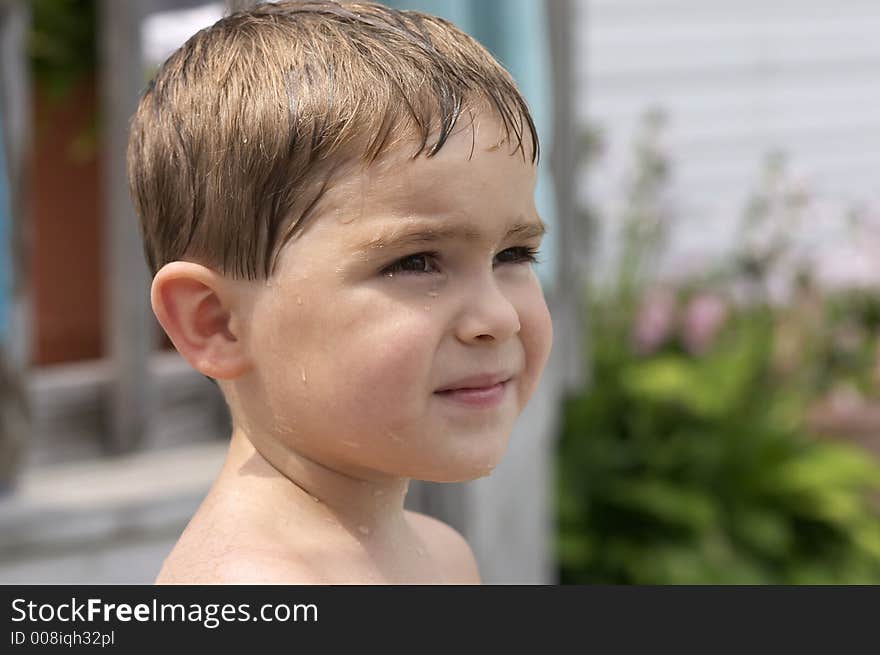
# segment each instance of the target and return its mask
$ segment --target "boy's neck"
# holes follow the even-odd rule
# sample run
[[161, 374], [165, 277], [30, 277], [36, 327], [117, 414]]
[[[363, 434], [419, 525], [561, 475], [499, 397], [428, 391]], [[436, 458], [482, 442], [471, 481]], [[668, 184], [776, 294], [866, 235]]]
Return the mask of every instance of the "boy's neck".
[[274, 505], [278, 503], [294, 505], [305, 508], [307, 513], [329, 522], [335, 521], [359, 539], [377, 538], [384, 533], [395, 532], [404, 527], [404, 502], [409, 482], [408, 478], [361, 479], [326, 467], [274, 442], [269, 442], [258, 450], [244, 432], [237, 428], [233, 432], [222, 476], [235, 478], [236, 483], [260, 487], [263, 497]]

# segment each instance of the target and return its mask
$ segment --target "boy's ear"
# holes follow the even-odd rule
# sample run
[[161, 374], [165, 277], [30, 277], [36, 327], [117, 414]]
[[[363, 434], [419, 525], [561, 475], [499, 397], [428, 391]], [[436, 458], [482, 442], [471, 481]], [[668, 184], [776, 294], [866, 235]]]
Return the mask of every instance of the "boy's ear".
[[178, 351], [191, 366], [206, 376], [216, 379], [232, 379], [249, 370], [250, 362], [244, 343], [235, 332], [238, 321], [232, 320], [238, 300], [232, 282], [203, 265], [188, 262], [176, 261], [165, 265], [156, 274], [151, 285], [151, 302], [154, 313]]

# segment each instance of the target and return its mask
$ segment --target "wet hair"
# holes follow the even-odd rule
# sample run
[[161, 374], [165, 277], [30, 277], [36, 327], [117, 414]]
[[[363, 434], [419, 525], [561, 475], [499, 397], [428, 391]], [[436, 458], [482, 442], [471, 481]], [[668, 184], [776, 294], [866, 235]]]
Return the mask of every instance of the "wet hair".
[[415, 11], [399, 11], [375, 3], [325, 1], [267, 3], [227, 16], [193, 36], [165, 62], [144, 91], [131, 123], [128, 152], [128, 171], [131, 194], [139, 219], [147, 262], [153, 274], [166, 263], [177, 260], [196, 261], [235, 278], [266, 279], [272, 275], [280, 249], [303, 225], [336, 175], [355, 162], [368, 165], [390, 151], [412, 143], [412, 157], [435, 155], [442, 147], [464, 113], [473, 121], [475, 112], [490, 111], [499, 119], [504, 141], [534, 164], [539, 156], [538, 138], [529, 110], [510, 75], [479, 43], [445, 20]]

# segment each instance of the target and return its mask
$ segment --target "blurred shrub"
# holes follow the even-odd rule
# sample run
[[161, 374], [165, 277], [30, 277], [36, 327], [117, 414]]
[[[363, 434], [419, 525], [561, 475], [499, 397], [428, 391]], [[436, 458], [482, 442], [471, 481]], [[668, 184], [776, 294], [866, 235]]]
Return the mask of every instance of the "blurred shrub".
[[[97, 17], [96, 0], [31, 0], [31, 22], [28, 37], [28, 52], [30, 67], [36, 91], [37, 110], [35, 114], [36, 139], [40, 144], [49, 143], [51, 148], [63, 152], [69, 162], [76, 164], [90, 164], [97, 158], [98, 136], [97, 90], [94, 84], [97, 61]], [[84, 110], [71, 137], [65, 142], [57, 142], [59, 136], [52, 129], [53, 125], [64, 124], [66, 117], [76, 116], [78, 110]]]
[[[663, 245], [665, 218], [659, 196], [668, 170], [657, 144], [662, 121], [652, 116], [637, 145], [637, 163], [629, 187], [630, 206], [622, 226], [623, 242], [618, 274], [600, 288], [589, 290], [586, 346], [591, 355], [589, 385], [565, 401], [557, 463], [559, 536], [558, 551], [563, 583], [722, 584], [880, 583], [880, 516], [874, 494], [880, 490], [880, 466], [871, 456], [851, 445], [815, 438], [806, 421], [809, 406], [833, 378], [851, 377], [865, 385], [875, 357], [866, 335], [879, 324], [880, 306], [871, 294], [841, 294], [817, 303], [815, 290], [798, 270], [800, 290], [788, 306], [774, 306], [761, 289], [783, 246], [772, 238], [764, 249], [749, 244], [703, 279], [670, 287], [649, 286], [652, 259]], [[753, 229], [773, 199], [758, 196], [744, 219]], [[851, 326], [846, 360], [832, 336], [841, 323]], [[735, 300], [734, 288], [745, 281], [752, 291], [745, 303]]]
[[96, 0], [30, 0], [32, 16], [28, 45], [28, 50], [32, 72], [38, 87], [49, 98], [56, 101], [63, 99], [81, 80], [94, 74], [96, 63]]

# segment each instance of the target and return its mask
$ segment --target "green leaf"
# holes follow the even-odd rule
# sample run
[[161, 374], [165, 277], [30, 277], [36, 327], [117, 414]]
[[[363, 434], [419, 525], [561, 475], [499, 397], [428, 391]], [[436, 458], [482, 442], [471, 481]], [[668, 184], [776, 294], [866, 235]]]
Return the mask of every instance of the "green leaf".
[[855, 447], [838, 444], [813, 443], [811, 448], [800, 451], [799, 455], [779, 467], [777, 472], [780, 486], [790, 491], [797, 492], [818, 493], [822, 491], [834, 492], [863, 489], [880, 485], [880, 465], [865, 452]]
[[683, 488], [663, 479], [648, 479], [646, 480], [622, 480], [609, 486], [609, 501], [616, 505], [640, 512], [653, 520], [687, 528], [697, 532], [710, 528], [718, 521], [718, 513], [711, 497], [706, 494], [704, 490]]
[[733, 528], [736, 535], [746, 543], [748, 547], [757, 551], [765, 556], [776, 558], [784, 556], [790, 549], [793, 541], [793, 535], [785, 513], [752, 507], [748, 507], [734, 514], [733, 521]]
[[580, 569], [584, 568], [589, 564], [592, 554], [592, 550], [590, 540], [588, 536], [584, 534], [580, 534], [568, 531], [562, 533], [558, 536], [557, 547], [557, 555], [561, 563], [565, 566], [574, 569]]

